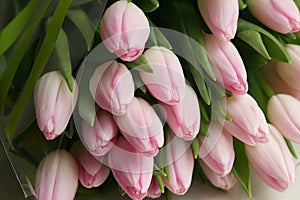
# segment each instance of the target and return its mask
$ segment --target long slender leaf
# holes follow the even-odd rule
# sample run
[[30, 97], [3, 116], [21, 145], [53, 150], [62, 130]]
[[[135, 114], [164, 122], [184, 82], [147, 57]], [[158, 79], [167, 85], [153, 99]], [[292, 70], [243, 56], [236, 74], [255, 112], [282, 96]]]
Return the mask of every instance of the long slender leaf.
[[21, 94], [12, 111], [9, 116], [9, 121], [6, 127], [7, 138], [11, 139], [14, 132], [21, 116], [33, 91], [35, 84], [39, 78], [53, 50], [60, 30], [65, 17], [72, 0], [67, 0], [63, 1], [60, 1], [56, 8], [52, 18], [49, 24], [47, 32], [39, 51], [31, 72], [26, 82], [23, 90]]
[[69, 47], [69, 43], [67, 35], [63, 29], [61, 29], [58, 36], [55, 46], [55, 55], [57, 56], [59, 65], [59, 69], [60, 71], [63, 75], [66, 81], [71, 92], [73, 91], [73, 83], [72, 68], [70, 54]]
[[0, 57], [0, 78], [1, 76], [5, 70], [7, 66], [7, 62], [5, 57], [6, 56], [2, 55]]
[[159, 7], [159, 1], [157, 0], [132, 0], [133, 4], [134, 3], [138, 6], [145, 12], [151, 12], [155, 10]]
[[35, 12], [41, 1], [42, 0], [31, 0], [21, 12], [0, 32], [0, 55], [1, 55], [14, 43], [21, 33], [25, 26], [27, 26]]
[[27, 47], [36, 29], [47, 9], [51, 1], [47, 0], [41, 8], [34, 18], [32, 22], [27, 28], [18, 41], [15, 47], [14, 47], [12, 55], [13, 55], [13, 59], [9, 59], [8, 65], [2, 76], [0, 80], [0, 112], [3, 107], [7, 94], [11, 85], [16, 72]]

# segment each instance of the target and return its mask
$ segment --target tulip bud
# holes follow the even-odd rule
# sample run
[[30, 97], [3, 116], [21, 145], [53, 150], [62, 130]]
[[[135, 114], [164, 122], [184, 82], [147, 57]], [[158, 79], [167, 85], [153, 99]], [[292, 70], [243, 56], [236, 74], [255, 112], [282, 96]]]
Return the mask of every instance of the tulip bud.
[[279, 0], [248, 0], [247, 2], [250, 12], [259, 20], [264, 24], [270, 28], [276, 31], [284, 34], [292, 32], [296, 32], [300, 30], [300, 16], [298, 8], [293, 0], [287, 0], [283, 1]]
[[107, 49], [112, 53], [114, 53], [124, 61], [133, 61], [141, 55], [144, 49], [145, 44], [149, 36], [150, 32], [149, 23], [143, 11], [134, 4], [126, 0], [122, 0], [114, 3], [108, 8], [106, 10], [103, 16], [100, 26], [100, 31], [102, 40]]
[[152, 95], [159, 100], [167, 104], [173, 104], [181, 101], [184, 95], [185, 91], [185, 80], [182, 68], [178, 58], [173, 52], [164, 47], [152, 47], [145, 51], [144, 55], [152, 69], [153, 69], [153, 73], [145, 72], [140, 72], [140, 76]]
[[236, 94], [245, 94], [248, 90], [247, 76], [245, 67], [242, 59], [234, 45], [228, 41], [223, 41], [218, 39], [213, 35], [206, 34], [204, 38], [204, 45], [208, 55], [211, 65], [213, 71], [218, 82], [229, 91]]
[[237, 30], [237, 26], [239, 11], [238, 1], [234, 0], [225, 1], [221, 0], [216, 0], [212, 1], [208, 0], [198, 0], [198, 6], [202, 16], [205, 22], [210, 29], [213, 34], [218, 38], [224, 41], [227, 41], [234, 38], [235, 35]]
[[292, 88], [300, 92], [299, 74], [300, 72], [300, 46], [298, 45], [288, 44], [287, 43], [286, 48], [291, 58], [291, 63], [277, 62], [276, 67], [277, 72], [279, 76], [283, 79], [286, 84], [287, 84]]
[[113, 148], [109, 153], [108, 159], [109, 165], [114, 176], [116, 180], [122, 189], [126, 192], [128, 196], [134, 200], [142, 200], [147, 194], [152, 178], [153, 169], [154, 161], [153, 157], [148, 157], [136, 152], [135, 148], [130, 145], [123, 137], [120, 137], [116, 144]]
[[[224, 130], [222, 130], [222, 128], [219, 124], [215, 123], [211, 123], [210, 128], [209, 136], [207, 137], [206, 137], [199, 135], [200, 148], [199, 152], [199, 156], [209, 168], [210, 168], [219, 176], [224, 176], [230, 173], [232, 168], [235, 156], [233, 146], [232, 136], [229, 134]], [[200, 155], [201, 150], [203, 148], [208, 150], [206, 155]]]
[[194, 165], [194, 160], [192, 151], [190, 147], [189, 143], [177, 137], [174, 137], [171, 131], [169, 131], [168, 136], [168, 140], [166, 148], [167, 160], [168, 167], [170, 176], [169, 182], [166, 177], [162, 177], [163, 182], [168, 189], [173, 193], [177, 195], [184, 195], [188, 190], [191, 184]]
[[134, 96], [134, 84], [132, 76], [130, 72], [126, 67], [126, 66], [116, 61], [109, 61], [99, 66], [95, 71], [90, 80], [90, 91], [93, 97], [96, 102], [101, 108], [110, 112], [115, 115], [122, 115], [127, 111], [128, 107]]
[[278, 94], [273, 96], [269, 99], [269, 101], [267, 107], [267, 115], [269, 120], [274, 126], [280, 130], [281, 134], [282, 134], [289, 139], [295, 142], [300, 143], [300, 126], [299, 128], [300, 120], [300, 115], [299, 111], [300, 107], [300, 101], [295, 98], [289, 95], [283, 94]]
[[81, 142], [80, 143], [79, 141], [74, 143], [71, 149], [71, 151], [75, 158], [77, 159], [78, 163], [79, 175], [79, 179], [82, 185], [87, 188], [97, 187], [101, 185], [107, 178], [108, 177], [110, 172], [110, 168], [106, 166], [103, 162], [104, 158], [102, 157], [98, 157], [97, 159], [88, 152]]
[[224, 176], [220, 176], [218, 175], [203, 162], [199, 158], [199, 163], [204, 173], [209, 180], [215, 187], [225, 190], [229, 190], [233, 187], [236, 182], [236, 179], [233, 173], [230, 173]]
[[233, 120], [224, 122], [224, 127], [226, 131], [242, 141], [243, 142], [249, 145], [254, 145], [258, 142], [268, 142], [268, 132], [269, 132], [266, 120], [264, 114], [255, 101], [250, 95], [246, 94], [244, 95], [234, 95], [231, 97], [227, 98], [226, 112], [228, 116]]
[[[286, 94], [290, 95], [300, 100], [300, 91], [296, 90], [295, 88], [291, 87], [285, 82], [283, 80], [278, 74], [275, 69], [274, 64], [273, 62], [271, 65], [264, 66], [263, 70], [262, 71], [265, 79], [274, 91], [275, 93], [279, 93]], [[300, 88], [300, 84], [299, 87], [297, 88]]]
[[154, 199], [156, 199], [160, 197], [162, 193], [162, 192], [159, 185], [157, 180], [155, 176], [153, 176], [152, 179], [150, 186], [147, 192], [147, 197]]
[[150, 105], [150, 104], [143, 99], [135, 97], [129, 106], [128, 110], [125, 114], [120, 116], [116, 116], [115, 120], [122, 134], [133, 147], [139, 152], [151, 156], [155, 156], [158, 152], [160, 146], [161, 148], [164, 142], [163, 129], [162, 124], [154, 109]]
[[295, 167], [292, 156], [283, 138], [276, 128], [269, 124], [270, 135], [268, 143], [261, 143], [254, 146], [250, 146], [246, 145], [245, 150], [250, 164], [253, 169], [256, 173], [266, 184], [275, 189], [282, 192], [286, 190], [290, 184], [294, 181], [295, 177]]
[[78, 170], [76, 162], [70, 154], [64, 150], [58, 150], [50, 153], [45, 157], [43, 158], [38, 167], [36, 174], [35, 186], [36, 198], [40, 200], [56, 200], [60, 199], [69, 200], [73, 200], [75, 196], [77, 190], [78, 182]]
[[82, 122], [82, 138], [88, 150], [92, 155], [97, 156], [101, 156], [106, 154], [112, 148], [116, 141], [116, 137], [118, 132], [118, 128], [111, 114], [103, 110], [98, 110], [96, 118], [94, 124], [92, 127], [85, 121]]
[[66, 128], [74, 109], [76, 102], [78, 93], [78, 89], [75, 80], [73, 80], [74, 85], [73, 92], [70, 91], [66, 82], [62, 74], [58, 71], [53, 71], [47, 73], [40, 77], [38, 81], [35, 86], [34, 93], [34, 101], [37, 123], [40, 129], [44, 133], [46, 140], [52, 140], [59, 136]]
[[186, 85], [186, 91], [182, 101], [179, 102], [173, 105], [169, 105], [164, 103], [160, 103], [163, 109], [162, 109], [166, 118], [168, 124], [172, 130], [178, 137], [182, 138], [187, 141], [194, 139], [197, 135], [199, 131], [200, 127], [200, 109], [197, 96], [193, 89], [189, 86]]

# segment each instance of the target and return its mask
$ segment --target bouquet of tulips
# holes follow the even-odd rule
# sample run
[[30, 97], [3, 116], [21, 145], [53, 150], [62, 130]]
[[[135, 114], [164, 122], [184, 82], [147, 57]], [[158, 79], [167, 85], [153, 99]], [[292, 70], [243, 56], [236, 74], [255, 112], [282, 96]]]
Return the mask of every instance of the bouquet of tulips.
[[194, 179], [200, 180], [222, 190], [228, 191], [236, 184], [240, 184], [251, 198], [250, 168], [269, 186], [279, 191], [285, 191], [295, 180], [295, 159], [297, 155], [293, 147], [294, 143], [300, 143], [300, 31], [300, 0], [91, 0], [48, 0], [4, 1], [6, 12], [0, 13], [4, 22], [0, 24], [0, 83], [1, 141], [12, 163], [26, 197], [32, 195], [37, 199], [69, 200], [81, 195], [101, 194], [117, 187], [122, 195], [128, 195], [131, 199], [140, 200], [146, 197], [171, 199], [172, 194], [185, 195]]

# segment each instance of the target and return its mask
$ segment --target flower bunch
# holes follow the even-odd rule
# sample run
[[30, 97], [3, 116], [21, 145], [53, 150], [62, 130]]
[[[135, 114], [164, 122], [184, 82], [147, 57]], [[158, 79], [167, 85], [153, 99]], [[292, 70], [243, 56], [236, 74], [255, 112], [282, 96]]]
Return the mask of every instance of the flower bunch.
[[[27, 195], [33, 194], [37, 199], [74, 199], [77, 193], [99, 193], [106, 187], [118, 187], [122, 195], [127, 194], [131, 199], [140, 200], [146, 197], [157, 198], [167, 194], [185, 195], [199, 170], [204, 180], [223, 190], [230, 190], [238, 181], [251, 197], [250, 168], [269, 186], [279, 191], [285, 191], [295, 180], [295, 168], [293, 143], [300, 143], [300, 117], [297, 111], [300, 106], [300, 87], [298, 79], [300, 50], [300, 17], [298, 1], [288, 0], [232, 0], [228, 1], [216, 0], [176, 0], [154, 1], [134, 0], [89, 1], [69, 0], [56, 3], [49, 1], [30, 0], [20, 13], [0, 33], [0, 55], [7, 67], [0, 74], [0, 87], [3, 91], [0, 97], [0, 104], [3, 116], [1, 127], [7, 135], [3, 138], [6, 149], [31, 163], [35, 175], [28, 179], [34, 187]], [[34, 42], [34, 33], [43, 18], [47, 18], [45, 37], [40, 38], [41, 44]], [[28, 27], [18, 24], [21, 19], [34, 22]], [[12, 27], [19, 27], [13, 36], [8, 37]], [[28, 74], [27, 78], [18, 77], [18, 72]], [[35, 111], [29, 118], [26, 109]], [[25, 35], [16, 40], [23, 29]], [[96, 9], [98, 15], [92, 20], [93, 13]], [[53, 12], [53, 16], [47, 16], [47, 12]], [[18, 125], [21, 120], [26, 125]], [[29, 16], [30, 11], [37, 12]]]

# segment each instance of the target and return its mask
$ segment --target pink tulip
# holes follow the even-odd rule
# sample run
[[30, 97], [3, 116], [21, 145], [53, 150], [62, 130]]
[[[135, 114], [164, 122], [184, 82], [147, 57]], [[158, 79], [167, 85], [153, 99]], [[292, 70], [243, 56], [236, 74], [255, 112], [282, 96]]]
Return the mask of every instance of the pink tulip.
[[95, 156], [100, 156], [104, 155], [111, 150], [116, 141], [117, 134], [118, 132], [118, 128], [111, 114], [103, 110], [98, 110], [96, 118], [94, 124], [92, 127], [85, 121], [82, 122], [82, 137], [83, 141], [87, 148], [90, 153]]
[[168, 124], [172, 130], [178, 137], [182, 138], [187, 141], [194, 139], [197, 135], [199, 131], [200, 127], [200, 109], [197, 96], [193, 89], [189, 86], [186, 85], [186, 91], [182, 101], [179, 102], [173, 105], [169, 105], [164, 103], [160, 103]]
[[188, 190], [191, 184], [194, 165], [194, 160], [192, 151], [190, 147], [189, 143], [177, 137], [174, 137], [172, 132], [169, 130], [168, 136], [168, 140], [166, 148], [166, 155], [169, 172], [170, 176], [169, 182], [166, 177], [162, 177], [164, 185], [173, 193], [177, 195], [184, 195]]
[[233, 120], [224, 122], [224, 127], [226, 131], [239, 139], [243, 142], [249, 145], [254, 145], [258, 142], [268, 142], [268, 132], [269, 132], [266, 120], [264, 114], [255, 101], [250, 95], [246, 94], [244, 95], [234, 95], [231, 97], [227, 98], [227, 105], [226, 109], [227, 115]]
[[221, 0], [198, 0], [198, 6], [202, 16], [207, 25], [210, 29], [213, 34], [218, 38], [222, 40], [227, 41], [234, 38], [235, 35], [237, 30], [237, 26], [239, 11], [238, 1], [234, 0], [225, 1]]
[[[296, 90], [295, 88], [291, 87], [285, 82], [282, 79], [278, 74], [275, 69], [274, 64], [276, 63], [272, 63], [271, 65], [264, 66], [263, 71], [264, 77], [265, 79], [274, 91], [275, 93], [279, 93], [286, 94], [290, 95], [300, 100], [300, 91]], [[299, 87], [300, 89], [300, 84]]]
[[132, 102], [129, 106], [128, 110], [125, 114], [120, 116], [116, 116], [115, 120], [122, 134], [133, 147], [139, 152], [149, 156], [155, 156], [158, 152], [159, 148], [164, 144], [163, 128], [162, 124], [154, 109], [150, 105], [150, 104], [143, 99], [135, 97]]
[[[226, 89], [233, 93], [238, 94], [245, 94], [248, 90], [247, 76], [245, 67], [243, 61], [234, 45], [228, 41], [224, 41], [220, 40], [213, 35], [206, 34], [204, 38], [204, 45], [208, 55], [211, 65], [213, 71], [218, 82]], [[229, 2], [226, 1], [225, 4]]]
[[284, 34], [292, 32], [296, 32], [300, 30], [300, 16], [298, 8], [293, 0], [283, 0], [285, 1], [277, 0], [248, 0], [247, 2], [250, 12], [259, 20], [267, 26], [272, 29], [276, 31]]
[[144, 55], [152, 69], [153, 69], [153, 73], [145, 72], [140, 72], [140, 76], [152, 95], [159, 100], [167, 104], [173, 104], [178, 102], [182, 100], [185, 92], [185, 80], [182, 68], [178, 58], [173, 52], [164, 47], [152, 47], [145, 51]]
[[295, 179], [295, 167], [292, 156], [282, 136], [274, 126], [269, 125], [270, 134], [269, 138], [270, 142], [257, 144], [256, 146], [250, 146], [246, 145], [245, 148], [248, 159], [251, 166], [258, 176], [267, 184], [271, 187], [279, 191], [285, 191], [288, 187]]
[[109, 165], [116, 180], [121, 187], [127, 194], [131, 198], [134, 200], [142, 200], [147, 194], [148, 189], [149, 189], [152, 178], [153, 169], [154, 161], [153, 157], [148, 157], [141, 154], [136, 151], [134, 147], [129, 144], [123, 137], [120, 137], [114, 147], [109, 153], [108, 159]]
[[277, 72], [279, 76], [283, 79], [286, 84], [287, 84], [292, 88], [300, 92], [299, 74], [300, 74], [300, 45], [288, 44], [287, 43], [286, 48], [291, 58], [291, 63], [277, 62], [276, 67]]
[[236, 182], [236, 179], [233, 173], [230, 173], [224, 176], [220, 176], [217, 174], [211, 169], [203, 162], [199, 159], [199, 163], [204, 173], [209, 180], [215, 187], [225, 190], [229, 190], [233, 187]]
[[209, 149], [207, 154], [203, 156], [199, 154], [199, 156], [204, 162], [210, 168], [219, 176], [224, 176], [230, 173], [232, 168], [235, 156], [233, 147], [233, 143], [232, 136], [222, 129], [219, 124], [215, 123], [214, 123], [209, 126], [212, 126], [210, 130], [209, 135], [210, 136], [206, 137], [199, 135], [200, 149], [199, 151], [200, 153], [202, 148], [207, 149]]
[[132, 76], [130, 72], [126, 67], [126, 66], [116, 61], [110, 61], [103, 64], [96, 69], [90, 80], [90, 91], [97, 104], [103, 109], [108, 111], [116, 115], [122, 115], [127, 111], [128, 107], [134, 96], [134, 84]]
[[152, 179], [150, 186], [147, 192], [147, 197], [149, 197], [153, 199], [156, 199], [160, 197], [162, 193], [162, 192], [159, 185], [157, 180], [155, 176], [153, 176]]
[[114, 3], [108, 8], [106, 10], [104, 14], [100, 25], [100, 29], [101, 37], [106, 47], [110, 52], [114, 53], [124, 61], [133, 61], [141, 55], [144, 49], [144, 47], [150, 33], [149, 23], [143, 11], [134, 4], [126, 0], [122, 0]]
[[53, 71], [47, 73], [40, 77], [38, 81], [35, 86], [34, 93], [34, 101], [36, 117], [38, 125], [40, 129], [44, 134], [47, 140], [52, 140], [59, 136], [66, 128], [74, 109], [76, 103], [78, 92], [78, 88], [74, 79], [73, 81], [74, 85], [73, 92], [70, 91], [66, 82], [62, 74], [58, 71]]
[[67, 151], [63, 150], [58, 150], [50, 153], [45, 157], [41, 161], [36, 172], [35, 186], [36, 198], [40, 200], [62, 200], [60, 199], [69, 200], [73, 200], [75, 196], [77, 190], [78, 182], [78, 170], [76, 162], [72, 156]]
[[300, 143], [300, 111], [299, 113], [300, 105], [300, 101], [295, 98], [289, 95], [283, 94], [279, 94], [272, 96], [269, 100], [267, 107], [267, 115], [270, 122], [276, 126], [284, 136], [291, 140], [295, 142]]

